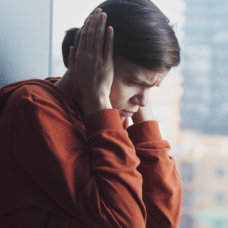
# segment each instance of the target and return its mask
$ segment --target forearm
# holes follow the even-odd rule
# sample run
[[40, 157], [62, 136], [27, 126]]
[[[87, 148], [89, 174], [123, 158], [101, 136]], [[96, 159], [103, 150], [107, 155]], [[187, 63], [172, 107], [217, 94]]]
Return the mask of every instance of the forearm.
[[[87, 128], [88, 146], [91, 153], [90, 165], [91, 169], [92, 177], [88, 185], [88, 186], [92, 185], [97, 186], [101, 201], [98, 206], [97, 201], [93, 202], [96, 203], [93, 208], [97, 207], [97, 211], [101, 207], [104, 213], [107, 218], [112, 217], [116, 227], [137, 227], [135, 228], [145, 227], [145, 216], [146, 218], [145, 206], [142, 199], [142, 175], [136, 170], [139, 164], [139, 160], [136, 155], [134, 147], [128, 137], [126, 131], [122, 128], [122, 124], [119, 118], [119, 113], [115, 110], [106, 110], [100, 112], [101, 116], [99, 113], [95, 113], [87, 117], [84, 121]], [[88, 196], [88, 192], [82, 190], [82, 194]], [[90, 214], [94, 214], [94, 210], [92, 210]]]
[[[136, 155], [135, 150], [126, 132], [123, 128], [117, 111], [113, 110], [107, 110], [96, 113], [84, 119], [87, 137], [83, 138], [77, 127], [73, 125], [60, 115], [56, 111], [52, 104], [43, 107], [43, 102], [39, 104], [32, 102], [31, 98], [21, 101], [23, 107], [19, 107], [15, 115], [15, 119], [13, 122], [12, 145], [12, 150], [19, 168], [25, 170], [35, 187], [49, 196], [48, 202], [53, 211], [64, 211], [63, 217], [67, 218], [71, 217], [74, 222], [79, 221], [93, 227], [122, 227], [145, 228], [146, 212], [145, 207], [142, 197], [142, 176], [136, 169], [139, 164], [139, 160]], [[19, 133], [23, 126], [23, 135]], [[40, 171], [40, 164], [42, 164], [42, 168]], [[28, 136], [32, 133], [33, 137]]]
[[147, 227], [160, 228], [173, 228], [177, 227], [180, 219], [182, 195], [182, 188], [179, 175], [176, 169], [175, 161], [168, 154], [170, 147], [168, 143], [162, 139], [159, 131], [159, 127], [157, 121], [150, 121], [144, 122], [129, 127], [128, 131], [129, 135], [135, 146], [137, 155], [142, 160], [138, 169], [141, 173], [143, 177], [143, 199], [147, 209], [148, 216], [147, 223]]

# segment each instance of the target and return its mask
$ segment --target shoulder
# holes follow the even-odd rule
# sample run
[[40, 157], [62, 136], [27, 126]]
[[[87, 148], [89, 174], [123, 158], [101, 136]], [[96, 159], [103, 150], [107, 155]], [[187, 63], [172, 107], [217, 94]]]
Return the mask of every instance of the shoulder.
[[47, 102], [57, 102], [57, 98], [52, 88], [48, 88], [48, 86], [42, 86], [42, 84], [25, 84], [16, 89], [15, 90], [12, 94], [10, 98], [14, 100], [16, 102], [20, 102], [21, 100], [25, 100], [25, 99], [33, 101], [42, 102], [46, 101]]
[[37, 80], [35, 81], [30, 81], [14, 89], [14, 91], [13, 91], [8, 99], [7, 104], [8, 108], [12, 111], [14, 110], [15, 111], [22, 108], [28, 110], [38, 109], [43, 110], [47, 110], [50, 112], [59, 112], [64, 113], [65, 111], [64, 105], [61, 103], [60, 98], [61, 97], [58, 93], [58, 91], [55, 91], [55, 87], [53, 85], [49, 85], [50, 83], [45, 82], [42, 80]]

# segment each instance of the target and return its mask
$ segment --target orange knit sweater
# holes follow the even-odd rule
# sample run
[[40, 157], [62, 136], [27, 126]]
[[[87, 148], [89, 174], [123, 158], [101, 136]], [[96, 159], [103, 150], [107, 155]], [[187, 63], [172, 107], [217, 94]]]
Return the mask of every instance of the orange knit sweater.
[[70, 101], [52, 83], [58, 79], [54, 78], [44, 80], [34, 79], [11, 84], [0, 90], [0, 179], [1, 183], [0, 192], [0, 228], [113, 228], [117, 227], [136, 228], [176, 228], [180, 220], [182, 191], [180, 180], [173, 158], [168, 155], [169, 144], [161, 138], [157, 121], [148, 121], [135, 124], [125, 129], [120, 119], [118, 111], [114, 109], [107, 109], [94, 113], [83, 119], [78, 109], [71, 105]]

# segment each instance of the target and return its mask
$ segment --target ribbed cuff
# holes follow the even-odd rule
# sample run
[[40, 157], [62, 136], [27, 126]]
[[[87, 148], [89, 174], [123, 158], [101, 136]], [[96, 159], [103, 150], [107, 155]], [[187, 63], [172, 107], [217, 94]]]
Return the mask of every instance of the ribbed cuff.
[[115, 109], [105, 109], [94, 113], [86, 117], [83, 121], [85, 126], [87, 130], [87, 134], [88, 136], [95, 133], [96, 132], [107, 129], [123, 129], [123, 126], [120, 118], [119, 111]]
[[145, 121], [143, 122], [137, 123], [132, 125], [127, 129], [128, 133], [129, 136], [134, 145], [141, 143], [146, 142], [151, 142], [159, 140], [162, 140], [161, 133], [160, 135], [159, 123], [156, 121]]

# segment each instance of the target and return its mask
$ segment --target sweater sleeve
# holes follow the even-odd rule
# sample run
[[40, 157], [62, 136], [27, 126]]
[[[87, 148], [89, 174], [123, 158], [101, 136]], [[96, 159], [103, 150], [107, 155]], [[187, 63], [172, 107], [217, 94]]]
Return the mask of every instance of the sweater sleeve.
[[127, 129], [130, 137], [136, 149], [136, 152], [141, 161], [140, 165], [138, 169], [141, 173], [143, 177], [143, 199], [146, 206], [148, 216], [147, 219], [147, 223], [146, 227], [151, 228], [176, 228], [179, 223], [181, 213], [182, 191], [182, 187], [179, 175], [177, 171], [174, 159], [170, 156], [168, 154], [170, 147], [167, 141], [162, 140], [159, 129], [158, 121], [145, 121], [132, 125]]
[[82, 227], [122, 227], [141, 228], [145, 227], [146, 215], [146, 211], [144, 203], [142, 199], [142, 176], [136, 169], [139, 164], [139, 160], [136, 155], [134, 147], [125, 130], [124, 130], [117, 110], [112, 109], [102, 110], [87, 117], [84, 121], [87, 136], [83, 138], [80, 127], [77, 123], [74, 125], [68, 120], [67, 113], [57, 105], [50, 103], [46, 100], [41, 101], [33, 97], [27, 92], [17, 106], [12, 127], [12, 150], [17, 164], [26, 176], [23, 186], [30, 186], [26, 191], [33, 186], [33, 190], [36, 197], [35, 202], [30, 192], [25, 201], [29, 200], [33, 201], [41, 207], [63, 216], [73, 222], [80, 221]]

